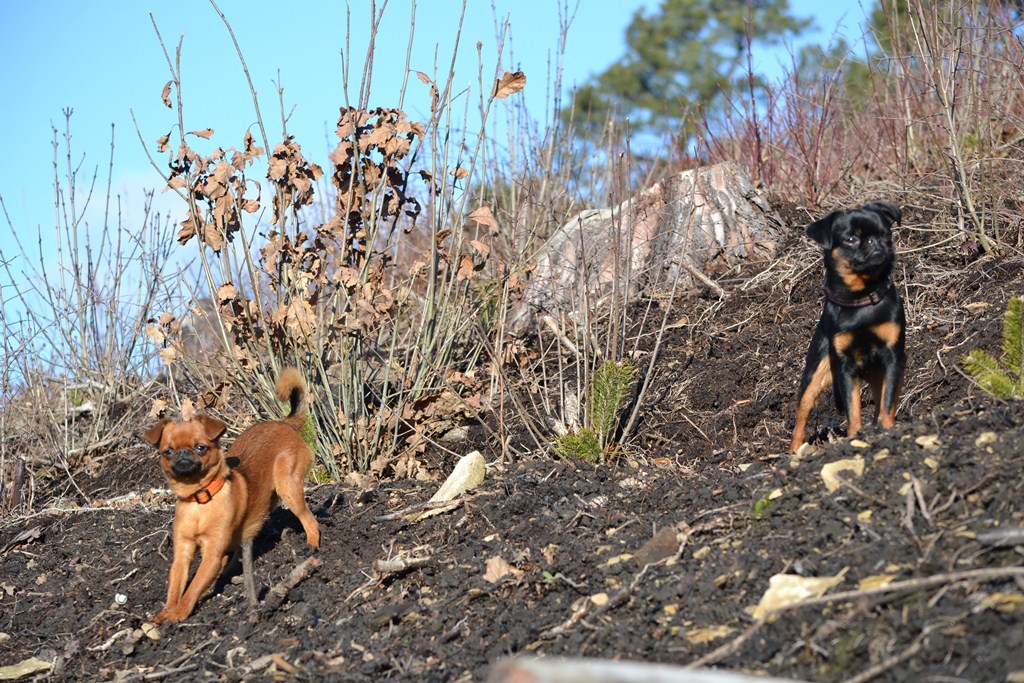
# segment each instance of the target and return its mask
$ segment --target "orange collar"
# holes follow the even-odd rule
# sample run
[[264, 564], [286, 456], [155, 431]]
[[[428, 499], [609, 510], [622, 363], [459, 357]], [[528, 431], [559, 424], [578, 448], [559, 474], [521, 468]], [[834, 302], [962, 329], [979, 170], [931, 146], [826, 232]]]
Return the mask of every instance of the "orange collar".
[[205, 504], [210, 502], [215, 494], [221, 490], [225, 483], [227, 477], [218, 477], [205, 487], [186, 497], [179, 498], [183, 502], [195, 502], [199, 504]]

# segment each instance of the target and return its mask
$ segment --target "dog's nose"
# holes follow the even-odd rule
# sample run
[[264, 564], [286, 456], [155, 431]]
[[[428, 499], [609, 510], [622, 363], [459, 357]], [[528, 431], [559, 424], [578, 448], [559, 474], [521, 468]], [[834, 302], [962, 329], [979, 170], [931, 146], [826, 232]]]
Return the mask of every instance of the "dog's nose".
[[201, 465], [198, 459], [194, 458], [191, 450], [184, 449], [176, 452], [171, 462], [171, 470], [175, 473], [181, 475], [189, 475], [199, 471]]

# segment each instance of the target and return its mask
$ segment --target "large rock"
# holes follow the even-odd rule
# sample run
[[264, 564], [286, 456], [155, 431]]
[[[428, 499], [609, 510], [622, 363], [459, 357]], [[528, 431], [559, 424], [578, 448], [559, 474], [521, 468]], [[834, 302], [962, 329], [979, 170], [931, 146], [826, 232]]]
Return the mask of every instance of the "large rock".
[[583, 211], [555, 232], [539, 253], [536, 270], [526, 288], [522, 303], [512, 312], [511, 331], [518, 335], [529, 329], [538, 313], [576, 312], [584, 301], [596, 302], [614, 290], [617, 281], [621, 292], [634, 292], [643, 287], [670, 287], [681, 278], [692, 280], [695, 274], [720, 272], [741, 262], [767, 260], [774, 256], [782, 223], [765, 198], [757, 191], [739, 163], [727, 162], [683, 172], [664, 180], [614, 208]]

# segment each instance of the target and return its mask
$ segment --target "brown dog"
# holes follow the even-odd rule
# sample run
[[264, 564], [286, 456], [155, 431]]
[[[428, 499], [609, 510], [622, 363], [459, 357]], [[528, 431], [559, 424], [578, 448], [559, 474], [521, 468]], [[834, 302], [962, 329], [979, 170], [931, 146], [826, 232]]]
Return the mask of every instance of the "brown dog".
[[[165, 418], [144, 433], [147, 440], [158, 448], [161, 464], [172, 491], [177, 495], [173, 533], [173, 562], [170, 570], [167, 600], [163, 609], [152, 619], [156, 623], [182, 621], [191, 614], [198, 600], [211, 586], [224, 567], [228, 552], [241, 549], [246, 596], [251, 607], [257, 604], [252, 567], [252, 542], [280, 498], [300, 520], [310, 546], [319, 548], [320, 530], [304, 499], [303, 481], [313, 461], [313, 452], [298, 434], [308, 414], [306, 383], [294, 367], [284, 368], [275, 387], [279, 401], [290, 401], [290, 415], [283, 420], [257, 423], [240, 434], [229, 453], [238, 464], [231, 468], [218, 442], [227, 425], [206, 415], [198, 415], [190, 421], [174, 423]], [[203, 556], [192, 580], [188, 582], [189, 572], [197, 547]]]

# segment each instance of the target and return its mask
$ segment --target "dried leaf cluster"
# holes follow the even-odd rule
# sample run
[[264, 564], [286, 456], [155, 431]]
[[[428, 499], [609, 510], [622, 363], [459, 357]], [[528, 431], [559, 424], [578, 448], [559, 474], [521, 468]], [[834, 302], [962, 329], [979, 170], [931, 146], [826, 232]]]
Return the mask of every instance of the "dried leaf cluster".
[[[268, 156], [247, 131], [240, 150], [218, 148], [206, 156], [191, 148], [189, 135], [210, 140], [214, 130], [206, 129], [183, 135], [178, 150], [171, 153], [168, 134], [157, 140], [158, 151], [169, 153], [167, 185], [189, 203], [177, 239], [183, 246], [195, 237], [227, 266], [214, 273], [208, 306], [193, 305], [190, 318], [205, 320], [221, 344], [230, 381], [199, 402], [209, 407], [226, 398], [232, 382], [244, 382], [246, 374], [266, 372], [268, 355], [297, 360], [314, 371], [313, 384], [333, 392], [348, 381], [347, 395], [318, 408], [340, 427], [325, 450], [352, 470], [370, 466], [370, 457], [355, 463], [350, 452], [379, 452], [382, 438], [394, 446], [375, 460], [378, 469], [396, 466], [396, 459], [423, 451], [426, 434], [481, 410], [481, 381], [439, 363], [439, 377], [427, 387], [409, 355], [384, 364], [374, 358], [376, 350], [407, 332], [424, 313], [415, 306], [420, 292], [441, 289], [427, 284], [445, 282], [465, 288], [484, 271], [492, 249], [483, 239], [462, 239], [462, 227], [436, 229], [423, 255], [405, 272], [397, 271], [393, 242], [415, 231], [422, 207], [411, 188], [425, 186], [432, 198], [451, 190], [446, 172], [436, 179], [430, 170], [411, 171], [424, 128], [397, 108], [361, 109], [341, 107], [336, 131], [339, 141], [329, 156], [330, 189], [320, 184], [326, 171], [304, 157], [300, 145], [287, 135]], [[147, 333], [167, 366], [190, 356], [186, 350], [191, 324], [168, 313], [150, 319]], [[258, 214], [264, 205], [253, 165], [265, 159], [267, 186], [274, 189], [268, 230], [259, 244], [243, 225], [243, 213]], [[323, 222], [311, 226], [305, 219], [317, 190], [334, 197], [333, 213]], [[464, 220], [489, 235], [497, 233], [499, 223], [485, 205]], [[233, 251], [224, 248], [239, 233], [243, 238]], [[253, 264], [243, 269], [230, 261], [243, 250], [237, 261]]]

